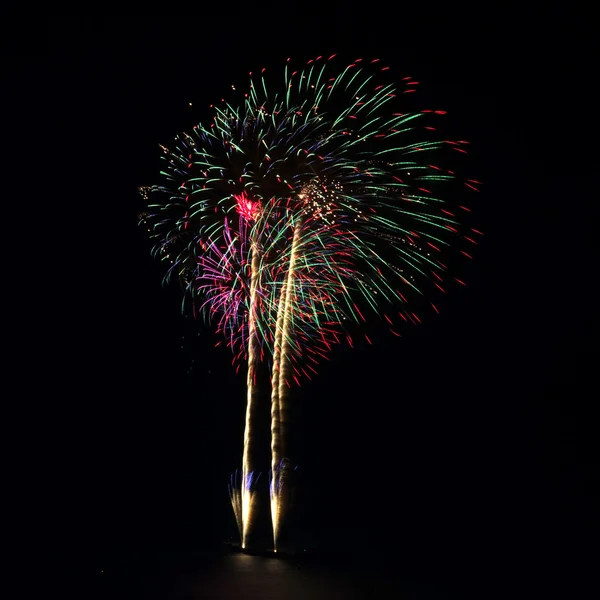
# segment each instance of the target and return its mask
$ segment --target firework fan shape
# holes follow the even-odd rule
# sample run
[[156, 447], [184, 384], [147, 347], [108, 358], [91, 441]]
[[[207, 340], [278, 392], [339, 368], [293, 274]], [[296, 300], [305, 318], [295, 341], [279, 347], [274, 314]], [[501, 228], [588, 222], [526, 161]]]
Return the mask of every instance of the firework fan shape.
[[[389, 69], [377, 60], [355, 62], [337, 69], [333, 57], [310, 60], [302, 69], [294, 70], [288, 61], [281, 76], [269, 83], [265, 71], [251, 76], [248, 91], [236, 102], [220, 102], [209, 125], [196, 125], [191, 132], [179, 135], [171, 149], [164, 147], [164, 184], [142, 189], [150, 203], [143, 219], [156, 243], [153, 252], [168, 264], [166, 279], [180, 280], [191, 307], [213, 321], [234, 353], [234, 362], [247, 364], [247, 404], [242, 473], [229, 488], [244, 546], [252, 526], [258, 473], [252, 459], [257, 441], [252, 437], [257, 404], [256, 369], [259, 362], [268, 359], [271, 370], [271, 507], [275, 544], [279, 538], [285, 501], [279, 476], [292, 464], [287, 446], [289, 414], [288, 389], [316, 371], [315, 366], [337, 342], [353, 340], [344, 331], [344, 322], [364, 322], [369, 309], [385, 319], [396, 336], [396, 322], [420, 322], [410, 303], [414, 295], [427, 297], [431, 289], [445, 290], [446, 281], [464, 282], [448, 276], [441, 256], [460, 242], [475, 244], [479, 231], [463, 226], [457, 212], [470, 210], [459, 202], [465, 187], [477, 190], [477, 181], [460, 178], [438, 164], [443, 151], [465, 153], [465, 141], [439, 139], [434, 121], [446, 112], [430, 109], [408, 112], [401, 101], [416, 90], [417, 82], [406, 76], [399, 85], [389, 78]], [[459, 249], [465, 257], [472, 258], [468, 249]], [[397, 312], [384, 313], [386, 304]]]

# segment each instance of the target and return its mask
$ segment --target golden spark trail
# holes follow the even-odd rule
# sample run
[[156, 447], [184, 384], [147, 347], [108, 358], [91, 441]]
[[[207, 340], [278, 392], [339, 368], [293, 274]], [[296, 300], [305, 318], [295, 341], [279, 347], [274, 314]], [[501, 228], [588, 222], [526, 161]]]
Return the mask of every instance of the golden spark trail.
[[257, 310], [257, 292], [259, 268], [259, 253], [254, 240], [251, 245], [251, 270], [249, 320], [248, 329], [248, 362], [247, 385], [247, 399], [242, 470], [241, 495], [242, 505], [242, 547], [245, 548], [248, 540], [248, 536], [252, 528], [256, 508], [255, 501], [254, 479], [257, 473], [253, 467], [253, 459], [252, 452], [253, 448], [252, 427], [254, 420], [257, 402], [256, 367], [258, 356], [258, 338], [256, 326]]
[[229, 492], [240, 538], [241, 541], [243, 537], [242, 507], [241, 491], [239, 488], [239, 483], [237, 480], [237, 470], [236, 473], [232, 474], [229, 487]]
[[278, 511], [279, 507], [277, 490], [279, 482], [278, 469], [282, 458], [281, 451], [281, 443], [279, 425], [279, 366], [281, 351], [281, 340], [283, 320], [285, 308], [287, 285], [287, 280], [282, 285], [278, 309], [275, 334], [271, 383], [271, 453], [272, 459], [271, 474], [271, 487], [270, 491], [271, 503], [271, 512], [274, 538], [275, 544], [278, 537], [279, 529]]
[[287, 403], [287, 379], [290, 375], [291, 363], [289, 355], [292, 299], [296, 263], [302, 226], [302, 217], [295, 224], [287, 276], [282, 288], [277, 318], [273, 360], [271, 408], [272, 456], [271, 509], [275, 549], [276, 549], [280, 531], [281, 519], [285, 512], [285, 497], [282, 484], [285, 477], [286, 446], [287, 426], [289, 419], [289, 409]]
[[300, 218], [295, 226], [286, 286], [286, 295], [283, 319], [283, 324], [281, 338], [281, 348], [278, 398], [279, 410], [279, 430], [281, 443], [280, 445], [282, 458], [286, 458], [286, 442], [287, 426], [289, 419], [289, 408], [287, 404], [287, 390], [288, 380], [291, 376], [291, 360], [289, 356], [290, 345], [290, 329], [292, 321], [291, 313], [292, 303], [291, 298], [293, 291], [296, 261], [298, 254], [298, 250], [302, 225], [302, 221]]

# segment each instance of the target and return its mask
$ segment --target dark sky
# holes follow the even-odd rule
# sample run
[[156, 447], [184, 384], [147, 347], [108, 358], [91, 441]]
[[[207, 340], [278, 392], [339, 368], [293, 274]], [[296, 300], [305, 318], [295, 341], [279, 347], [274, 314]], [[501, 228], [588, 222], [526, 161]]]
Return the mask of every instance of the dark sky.
[[[50, 324], [59, 346], [47, 356], [52, 403], [43, 440], [51, 464], [41, 484], [62, 527], [61, 544], [89, 549], [170, 544], [189, 548], [234, 532], [226, 491], [228, 474], [239, 464], [244, 396], [243, 376], [236, 377], [228, 353], [212, 349], [216, 338], [206, 329], [190, 343], [191, 326], [180, 315], [178, 293], [165, 287], [135, 218], [142, 207], [136, 187], [157, 181], [158, 146], [206, 115], [202, 110], [233, 83], [244, 84], [247, 70], [283, 63], [289, 54], [299, 60], [338, 51], [352, 60], [362, 55], [382, 58], [399, 74], [420, 79], [422, 97], [448, 110], [454, 127], [473, 143], [468, 171], [483, 183], [477, 218], [485, 235], [466, 288], [454, 290], [445, 301], [443, 315], [399, 339], [374, 332], [377, 344], [336, 350], [313, 383], [301, 389], [302, 461], [313, 524], [318, 531], [353, 530], [368, 542], [398, 540], [418, 554], [453, 549], [467, 560], [508, 549], [525, 564], [529, 553], [558, 556], [568, 546], [580, 546], [598, 534], [597, 404], [592, 376], [595, 332], [592, 259], [592, 161], [585, 145], [587, 122], [594, 119], [588, 58], [592, 39], [574, 16], [550, 11], [521, 18], [504, 13], [470, 14], [454, 11], [388, 18], [364, 8], [319, 15], [276, 11], [243, 17], [53, 17], [39, 38], [48, 40], [35, 75], [20, 74], [36, 94], [46, 81], [51, 125], [55, 127], [58, 184], [43, 194], [59, 207], [62, 225], [53, 264]], [[30, 65], [33, 51], [20, 47], [7, 57]]]

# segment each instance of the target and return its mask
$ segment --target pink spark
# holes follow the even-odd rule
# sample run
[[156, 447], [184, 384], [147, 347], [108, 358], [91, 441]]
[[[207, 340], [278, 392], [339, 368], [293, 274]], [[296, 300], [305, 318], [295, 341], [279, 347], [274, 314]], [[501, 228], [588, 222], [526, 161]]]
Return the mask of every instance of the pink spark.
[[260, 202], [251, 200], [244, 191], [240, 194], [234, 195], [235, 200], [236, 198], [237, 205], [236, 209], [239, 214], [248, 221], [252, 221], [256, 219], [260, 210]]

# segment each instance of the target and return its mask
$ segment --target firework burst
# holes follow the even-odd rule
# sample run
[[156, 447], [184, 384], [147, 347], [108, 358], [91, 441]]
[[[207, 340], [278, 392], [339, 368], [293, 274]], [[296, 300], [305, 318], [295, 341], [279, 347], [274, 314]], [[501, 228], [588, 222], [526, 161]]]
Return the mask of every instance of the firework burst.
[[[256, 368], [267, 357], [271, 365], [271, 506], [275, 543], [279, 538], [285, 501], [283, 480], [293, 462], [288, 442], [289, 388], [315, 372], [315, 366], [337, 342], [351, 339], [344, 331], [345, 322], [365, 322], [367, 310], [374, 311], [387, 321], [395, 335], [397, 320], [419, 322], [410, 300], [453, 281], [441, 257], [461, 239], [473, 245], [479, 232], [465, 227], [457, 214], [469, 210], [460, 203], [464, 186], [475, 190], [478, 182], [464, 179], [437, 163], [446, 151], [464, 153], [466, 141], [439, 138], [434, 122], [444, 111], [428, 109], [408, 112], [403, 101], [419, 85], [409, 76], [396, 85], [380, 62], [359, 59], [339, 70], [330, 58], [318, 57], [296, 71], [287, 62], [281, 77], [269, 82], [264, 72], [250, 78], [249, 89], [240, 100], [215, 106], [211, 124], [195, 126], [191, 133], [178, 136], [172, 149], [164, 148], [166, 184], [149, 188], [151, 202], [144, 218], [157, 242], [154, 252], [168, 264], [167, 277], [180, 280], [194, 310], [200, 309], [221, 330], [238, 363], [247, 362], [247, 405], [241, 485], [233, 486], [232, 501], [244, 544], [252, 524], [257, 467], [252, 460], [257, 441], [252, 436], [257, 403]], [[386, 305], [396, 310], [396, 317], [383, 311]]]

